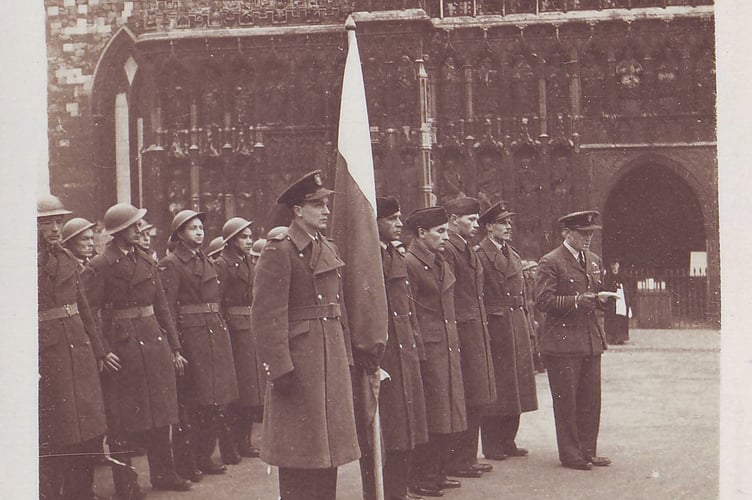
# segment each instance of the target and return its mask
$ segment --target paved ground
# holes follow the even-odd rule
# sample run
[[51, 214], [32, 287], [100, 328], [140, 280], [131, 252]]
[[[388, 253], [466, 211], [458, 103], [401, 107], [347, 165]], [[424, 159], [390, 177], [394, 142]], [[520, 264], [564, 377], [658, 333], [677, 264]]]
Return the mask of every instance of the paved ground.
[[[540, 410], [523, 415], [517, 443], [531, 451], [530, 457], [494, 462], [496, 470], [480, 479], [464, 479], [462, 489], [447, 491], [444, 498], [454, 500], [497, 498], [541, 500], [556, 499], [712, 499], [718, 497], [719, 414], [719, 357], [720, 333], [713, 331], [634, 330], [629, 345], [612, 347], [603, 357], [603, 409], [598, 453], [613, 458], [613, 466], [585, 472], [565, 469], [558, 465], [550, 392], [545, 374], [537, 375]], [[187, 493], [152, 492], [148, 497], [157, 500], [270, 500], [278, 499], [276, 471], [256, 459], [245, 459], [240, 465], [230, 467], [226, 475], [207, 478]], [[338, 499], [357, 500], [360, 496], [359, 470], [356, 462], [340, 469]], [[111, 476], [104, 467], [97, 470], [97, 490], [105, 496], [112, 493]], [[138, 458], [135, 463], [142, 474], [141, 484], [148, 487], [145, 458]]]

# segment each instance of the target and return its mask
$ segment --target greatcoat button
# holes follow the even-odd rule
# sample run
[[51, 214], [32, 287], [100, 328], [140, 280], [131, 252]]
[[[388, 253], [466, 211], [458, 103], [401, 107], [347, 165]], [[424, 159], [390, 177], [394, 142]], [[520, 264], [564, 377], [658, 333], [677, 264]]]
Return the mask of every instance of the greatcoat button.
[[301, 253], [299, 253], [299, 257], [302, 258], [304, 257], [304, 255], [301, 251]]
[[424, 267], [425, 270], [429, 270], [429, 268], [426, 264]]
[[158, 336], [157, 339], [158, 341], [162, 341], [162, 337], [160, 336]]
[[325, 317], [321, 319], [323, 319], [323, 321], [327, 321], [328, 319], [329, 318]]
[[70, 348], [73, 349], [74, 349], [74, 345], [72, 344], [70, 344]]
[[393, 314], [395, 317], [399, 315], [398, 314], [395, 310], [393, 313]]
[[144, 344], [145, 346], [144, 342], [145, 341], [139, 341], [139, 344], [143, 346]]
[[322, 300], [323, 299], [323, 295], [322, 294], [318, 294], [317, 297], [318, 300]]

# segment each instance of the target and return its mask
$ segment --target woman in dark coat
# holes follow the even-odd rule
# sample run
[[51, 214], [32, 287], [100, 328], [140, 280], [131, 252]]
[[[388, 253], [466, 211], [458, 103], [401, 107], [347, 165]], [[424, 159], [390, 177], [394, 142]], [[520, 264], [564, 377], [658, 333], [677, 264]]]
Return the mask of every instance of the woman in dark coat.
[[[184, 360], [180, 353], [180, 345], [154, 260], [137, 246], [139, 235], [138, 223], [146, 211], [121, 202], [108, 209], [104, 217], [105, 231], [114, 236], [103, 252], [88, 263], [82, 275], [88, 299], [95, 315], [99, 314], [105, 341], [119, 357], [122, 369], [103, 377], [108, 416], [110, 453], [118, 461], [130, 465], [130, 458], [125, 452], [134, 446], [146, 448], [149, 461], [150, 479], [154, 489], [184, 491], [190, 488], [190, 483], [175, 472], [170, 441], [170, 425], [178, 422], [175, 369], [183, 371]], [[140, 498], [145, 496], [127, 469], [115, 465], [112, 469], [116, 492], [123, 498]]]
[[253, 244], [251, 226], [252, 222], [239, 217], [227, 220], [222, 230], [224, 247], [215, 261], [220, 282], [222, 313], [229, 327], [240, 399], [230, 407], [231, 433], [220, 438], [220, 448], [224, 463], [236, 463], [240, 461], [240, 456], [251, 457], [259, 457], [259, 450], [251, 445], [252, 424], [254, 420], [260, 417], [263, 410], [263, 400], [266, 381], [264, 373], [257, 360], [255, 343], [251, 330], [251, 313], [254, 265], [251, 261], [250, 252]]
[[631, 307], [631, 288], [628, 280], [620, 270], [620, 261], [617, 259], [612, 259], [603, 281], [603, 290], [619, 293], [620, 289], [623, 298], [623, 302], [617, 301], [609, 301], [604, 312], [604, 328], [607, 341], [610, 344], [621, 345], [629, 341], [629, 311]]
[[160, 275], [171, 314], [175, 320], [183, 351], [188, 361], [184, 375], [178, 378], [178, 400], [181, 410], [180, 425], [174, 428], [173, 439], [176, 467], [179, 474], [193, 480], [200, 480], [201, 474], [223, 474], [226, 469], [225, 465], [214, 462], [211, 458], [219, 435], [225, 425], [225, 411], [228, 404], [238, 399], [238, 390], [229, 332], [220, 313], [221, 300], [218, 275], [214, 262], [205, 255], [201, 249], [204, 237], [203, 224], [205, 214], [187, 210], [177, 213], [172, 222], [170, 240], [175, 243], [174, 249], [159, 262]]
[[59, 499], [62, 491], [63, 497], [85, 500], [96, 498], [93, 492], [93, 460], [85, 455], [101, 451], [101, 438], [106, 430], [106, 420], [98, 368], [105, 365], [109, 370], [118, 368], [117, 357], [106, 353], [79, 281], [78, 262], [60, 243], [63, 216], [70, 213], [55, 196], [45, 195], [38, 199], [38, 320], [40, 498]]

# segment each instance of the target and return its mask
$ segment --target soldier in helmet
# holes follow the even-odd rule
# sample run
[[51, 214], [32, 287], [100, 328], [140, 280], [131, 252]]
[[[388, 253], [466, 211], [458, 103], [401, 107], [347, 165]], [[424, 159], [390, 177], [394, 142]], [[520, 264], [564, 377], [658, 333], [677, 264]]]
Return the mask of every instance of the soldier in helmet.
[[251, 258], [251, 262], [254, 266], [258, 262], [258, 258], [260, 257], [261, 252], [267, 243], [267, 239], [261, 238], [254, 242], [250, 254]]
[[286, 234], [269, 240], [255, 269], [252, 317], [252, 330], [256, 339], [259, 358], [270, 382], [267, 386], [264, 403], [262, 461], [279, 467], [280, 496], [284, 500], [329, 500], [336, 497], [337, 467], [360, 458], [356, 433], [350, 372], [352, 354], [342, 296], [341, 269], [344, 265], [333, 243], [321, 234], [328, 221], [330, 190], [322, 186], [321, 170], [309, 173], [290, 186], [277, 200], [280, 211], [284, 210], [292, 221]]
[[155, 225], [148, 223], [145, 219], [141, 219], [138, 223], [138, 239], [136, 243], [140, 248], [156, 262], [158, 262], [158, 257], [156, 251], [152, 249], [151, 243], [153, 236], [153, 231], [155, 231]]
[[225, 246], [224, 240], [222, 236], [218, 236], [212, 239], [208, 247], [207, 252], [207, 257], [211, 258], [212, 260], [216, 261]]
[[72, 213], [65, 209], [59, 199], [51, 195], [42, 195], [37, 202], [38, 262], [38, 329], [40, 498], [49, 499], [70, 498], [85, 500], [98, 498], [93, 492], [93, 461], [87, 455], [101, 451], [101, 438], [107, 428], [99, 372], [104, 365], [109, 370], [117, 370], [119, 366], [117, 357], [105, 349], [79, 281], [79, 264], [75, 257], [60, 245], [63, 216]]
[[[181, 372], [186, 362], [179, 352], [181, 348], [162, 287], [156, 264], [138, 245], [139, 231], [138, 223], [147, 211], [122, 202], [109, 208], [104, 215], [105, 231], [113, 237], [103, 252], [88, 263], [82, 276], [93, 312], [99, 314], [105, 341], [121, 359], [121, 369], [103, 378], [108, 415], [110, 453], [116, 461], [130, 465], [129, 450], [137, 446], [146, 447], [150, 470], [150, 480], [154, 489], [185, 491], [191, 486], [187, 480], [176, 474], [170, 444], [169, 426], [178, 421], [175, 371]], [[143, 498], [145, 494], [133, 476], [115, 463], [113, 473], [116, 492], [123, 498]]]
[[211, 458], [220, 432], [225, 424], [225, 411], [228, 404], [238, 399], [238, 390], [229, 333], [220, 311], [221, 298], [217, 270], [214, 262], [206, 256], [201, 248], [204, 238], [203, 224], [206, 214], [184, 209], [173, 218], [170, 239], [175, 248], [160, 261], [159, 268], [167, 299], [189, 362], [184, 375], [178, 378], [178, 394], [181, 410], [180, 425], [174, 428], [173, 438], [178, 472], [194, 481], [200, 480], [203, 474], [223, 474], [227, 468]]
[[220, 448], [224, 463], [238, 463], [241, 456], [250, 457], [259, 457], [259, 450], [251, 445], [251, 434], [253, 421], [262, 415], [265, 384], [265, 374], [258, 366], [255, 343], [250, 328], [254, 266], [250, 259], [253, 242], [251, 226], [252, 222], [240, 217], [234, 217], [225, 222], [222, 231], [222, 237], [226, 244], [217, 259], [217, 266], [222, 296], [222, 310], [230, 331], [240, 398], [230, 406], [231, 434], [220, 437]]
[[65, 223], [62, 229], [62, 238], [61, 243], [65, 248], [69, 250], [79, 263], [79, 270], [82, 270], [84, 265], [94, 256], [95, 249], [93, 228], [97, 225], [83, 218], [74, 218]]

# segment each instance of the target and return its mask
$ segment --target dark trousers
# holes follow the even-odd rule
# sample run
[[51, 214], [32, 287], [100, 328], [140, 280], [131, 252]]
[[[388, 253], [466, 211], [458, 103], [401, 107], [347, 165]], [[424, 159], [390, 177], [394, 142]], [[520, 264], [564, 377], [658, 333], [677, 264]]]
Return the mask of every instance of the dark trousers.
[[480, 409], [475, 407], [466, 407], [466, 413], [468, 430], [454, 434], [455, 438], [450, 451], [449, 459], [447, 465], [447, 469], [451, 471], [455, 471], [469, 467], [470, 465], [477, 464], [477, 454], [479, 438], [479, 431], [481, 422]]
[[281, 500], [335, 500], [336, 496], [337, 476], [337, 468], [317, 469], [307, 469], [289, 468], [279, 467], [279, 487]]
[[133, 449], [141, 447], [146, 449], [150, 476], [150, 480], [167, 480], [173, 478], [175, 474], [175, 468], [170, 440], [170, 426], [162, 427], [135, 433], [129, 433], [122, 435], [110, 434], [108, 440], [111, 458], [116, 462], [112, 466], [113, 480], [116, 491], [122, 496], [129, 491], [136, 479], [135, 471], [131, 468], [131, 460]]
[[386, 458], [383, 470], [384, 495], [387, 500], [395, 498], [402, 498], [406, 496], [409, 484], [411, 463], [412, 450], [388, 450], [385, 452]]
[[457, 433], [447, 434], [439, 434], [429, 433], [429, 438], [427, 443], [416, 446], [413, 455], [410, 483], [416, 486], [424, 486], [436, 488], [446, 479], [446, 467], [450, 456], [452, 444], [456, 438]]
[[40, 499], [49, 500], [82, 500], [94, 497], [92, 490], [94, 479], [94, 464], [96, 460], [96, 453], [101, 452], [101, 436], [93, 439], [72, 445], [67, 446], [53, 452], [47, 446], [40, 446], [39, 479]]
[[601, 356], [552, 356], [548, 355], [543, 357], [547, 371], [553, 402], [559, 456], [560, 462], [574, 462], [589, 459], [596, 455], [596, 446], [600, 420], [601, 398]]
[[481, 437], [483, 454], [487, 456], [506, 454], [506, 450], [513, 450], [515, 446], [515, 440], [518, 432], [520, 421], [520, 414], [515, 415], [499, 416], [484, 416], [481, 420]]
[[176, 471], [182, 476], [189, 477], [196, 468], [211, 461], [211, 457], [216, 446], [217, 440], [225, 426], [226, 415], [222, 405], [205, 405], [203, 406], [185, 407], [181, 409], [180, 423], [173, 427], [173, 447]]
[[219, 447], [223, 461], [238, 454], [247, 456], [252, 446], [252, 431], [253, 423], [260, 421], [263, 413], [263, 407], [258, 407], [242, 406], [235, 403], [228, 406], [226, 417], [219, 436]]

